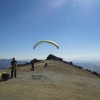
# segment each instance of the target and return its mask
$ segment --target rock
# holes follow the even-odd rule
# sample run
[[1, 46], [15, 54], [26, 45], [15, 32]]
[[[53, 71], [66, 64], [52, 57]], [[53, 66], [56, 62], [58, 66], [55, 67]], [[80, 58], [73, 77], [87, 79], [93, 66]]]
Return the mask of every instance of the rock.
[[51, 54], [47, 57], [46, 61], [47, 60], [54, 60], [59, 61], [63, 61], [63, 58], [58, 57]]

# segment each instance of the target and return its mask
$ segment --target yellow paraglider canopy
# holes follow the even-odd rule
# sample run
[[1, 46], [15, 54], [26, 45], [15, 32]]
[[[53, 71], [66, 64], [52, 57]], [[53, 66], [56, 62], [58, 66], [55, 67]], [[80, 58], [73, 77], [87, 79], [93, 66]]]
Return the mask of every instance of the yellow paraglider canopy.
[[34, 45], [33, 49], [34, 48], [35, 49], [39, 44], [44, 43], [44, 42], [49, 43], [57, 47], [57, 50], [59, 48], [58, 44], [52, 41], [48, 40], [43, 40], [38, 42]]

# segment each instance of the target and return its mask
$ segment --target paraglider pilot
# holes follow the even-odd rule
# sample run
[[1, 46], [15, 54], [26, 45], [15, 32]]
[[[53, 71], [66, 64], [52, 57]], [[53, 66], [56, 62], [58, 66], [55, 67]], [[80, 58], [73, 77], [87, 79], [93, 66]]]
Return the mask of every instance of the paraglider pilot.
[[34, 58], [31, 62], [31, 71], [34, 71]]
[[47, 67], [47, 63], [45, 63], [45, 67], [43, 68], [46, 68]]
[[16, 72], [17, 62], [14, 57], [11, 62], [11, 67], [12, 65], [11, 70], [11, 78], [13, 78], [13, 72], [14, 74], [15, 79], [16, 77]]

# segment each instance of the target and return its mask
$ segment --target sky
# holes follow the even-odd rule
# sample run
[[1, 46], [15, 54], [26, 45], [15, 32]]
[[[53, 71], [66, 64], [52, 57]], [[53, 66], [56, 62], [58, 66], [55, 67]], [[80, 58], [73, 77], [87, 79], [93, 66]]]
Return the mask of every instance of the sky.
[[[46, 59], [46, 58], [49, 54], [53, 54], [57, 56], [67, 60], [71, 59], [84, 58], [88, 58], [90, 59], [96, 57], [94, 58], [99, 58], [100, 56], [100, 44], [99, 46], [100, 40], [100, 0], [0, 0], [0, 59], [10, 59], [14, 57], [18, 60], [25, 59], [31, 59], [35, 58], [40, 59]], [[59, 45], [59, 49], [57, 49], [54, 45], [46, 43], [43, 43], [38, 46], [34, 49], [33, 48], [33, 47], [37, 42], [42, 40], [50, 40], [55, 42]]]

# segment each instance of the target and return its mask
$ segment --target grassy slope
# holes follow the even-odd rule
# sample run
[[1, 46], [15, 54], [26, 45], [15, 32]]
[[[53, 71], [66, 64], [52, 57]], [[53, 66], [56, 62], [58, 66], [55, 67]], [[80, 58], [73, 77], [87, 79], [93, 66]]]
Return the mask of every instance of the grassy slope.
[[[19, 67], [17, 71], [18, 73], [18, 77], [16, 78], [11, 79], [7, 81], [0, 82], [0, 100], [100, 100], [100, 78], [99, 78], [91, 73], [88, 72], [78, 68], [74, 67], [70, 65], [55, 61], [47, 61], [48, 65], [45, 69], [44, 66], [44, 61], [35, 64], [35, 71], [30, 71], [31, 66], [30, 65], [21, 67]], [[32, 79], [32, 75], [36, 76], [43, 76], [43, 78], [41, 77], [33, 77]], [[9, 72], [10, 72], [10, 70], [6, 70]]]

